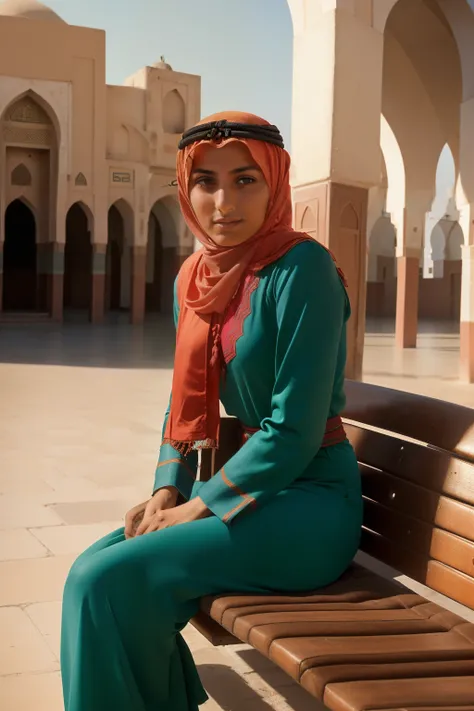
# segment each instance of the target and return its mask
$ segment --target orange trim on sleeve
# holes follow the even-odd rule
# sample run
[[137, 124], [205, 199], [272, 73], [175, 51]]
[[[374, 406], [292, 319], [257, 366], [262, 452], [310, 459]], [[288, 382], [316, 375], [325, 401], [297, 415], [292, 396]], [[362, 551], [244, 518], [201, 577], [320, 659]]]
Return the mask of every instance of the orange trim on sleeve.
[[222, 468], [221, 473], [224, 483], [243, 499], [243, 501], [226, 514], [223, 518], [224, 522], [234, 513], [245, 505], [249, 505], [256, 506], [256, 500], [252, 497], [244, 492], [236, 485], [230, 481], [225, 472], [225, 468]]
[[183, 460], [178, 458], [172, 458], [174, 459], [170, 459], [163, 462], [158, 463], [156, 469], [158, 469], [165, 465], [173, 463], [177, 463], [183, 466], [187, 472], [187, 473], [191, 475], [195, 481], [196, 475], [193, 471], [189, 466], [186, 461]]
[[240, 509], [247, 505], [247, 500], [243, 500], [243, 501], [226, 514], [224, 515], [222, 519], [224, 523], [228, 521], [230, 517]]

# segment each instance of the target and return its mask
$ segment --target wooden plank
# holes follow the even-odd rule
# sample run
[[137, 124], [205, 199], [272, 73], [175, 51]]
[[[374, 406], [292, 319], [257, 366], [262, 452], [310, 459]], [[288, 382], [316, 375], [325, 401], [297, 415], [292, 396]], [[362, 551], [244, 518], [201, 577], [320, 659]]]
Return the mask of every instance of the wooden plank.
[[474, 541], [474, 507], [443, 496], [383, 471], [378, 470], [360, 463], [363, 493], [366, 497], [409, 516], [414, 517], [469, 540]]
[[348, 424], [346, 430], [349, 439], [356, 453], [359, 462], [389, 473], [430, 490], [452, 497], [467, 504], [474, 505], [474, 465], [458, 459], [440, 451], [371, 430], [367, 430], [360, 426]]
[[413, 549], [408, 549], [399, 545], [395, 542], [369, 530], [363, 528], [360, 549], [375, 558], [384, 562], [397, 570], [437, 591], [474, 610], [474, 579], [470, 576], [452, 568], [439, 561], [433, 560]]
[[190, 622], [195, 628], [199, 632], [215, 646], [222, 646], [227, 645], [240, 644], [241, 642], [229, 632], [222, 627], [214, 620], [207, 615], [203, 611], [199, 611], [196, 616], [191, 619]]
[[474, 578], [474, 543], [448, 532], [434, 527], [418, 519], [407, 516], [400, 512], [383, 506], [376, 502], [369, 500], [364, 501], [364, 526], [387, 539], [393, 541], [395, 545], [404, 548], [409, 556], [414, 551], [428, 558], [444, 563], [450, 567]]
[[345, 388], [347, 402], [344, 412], [344, 418], [352, 420], [418, 440], [456, 454], [474, 463], [474, 409], [434, 399], [346, 379]]
[[474, 610], [474, 580], [469, 576], [463, 574], [437, 561], [430, 561], [428, 565], [426, 580], [426, 584], [433, 589], [447, 596]]

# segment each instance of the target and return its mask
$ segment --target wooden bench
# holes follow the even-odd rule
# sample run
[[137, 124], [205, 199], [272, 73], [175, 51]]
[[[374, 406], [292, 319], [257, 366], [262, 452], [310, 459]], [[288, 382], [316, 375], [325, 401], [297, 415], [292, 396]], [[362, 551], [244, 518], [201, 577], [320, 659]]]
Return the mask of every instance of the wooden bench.
[[[346, 381], [347, 405], [344, 415], [347, 434], [357, 453], [362, 477], [365, 509], [361, 551], [408, 576], [416, 589], [416, 581], [456, 602], [436, 604], [400, 583], [356, 563], [335, 584], [308, 594], [280, 595], [227, 594], [202, 600], [202, 610], [192, 624], [216, 645], [245, 642], [273, 661], [310, 693], [334, 711], [390, 710], [395, 711], [474, 711], [474, 625], [466, 619], [474, 608], [474, 409], [360, 383]], [[231, 419], [223, 419], [222, 443], [215, 462], [216, 470], [226, 462], [241, 442], [238, 423]], [[201, 479], [210, 476], [210, 457], [205, 454], [201, 464]], [[446, 609], [459, 607], [460, 615]]]

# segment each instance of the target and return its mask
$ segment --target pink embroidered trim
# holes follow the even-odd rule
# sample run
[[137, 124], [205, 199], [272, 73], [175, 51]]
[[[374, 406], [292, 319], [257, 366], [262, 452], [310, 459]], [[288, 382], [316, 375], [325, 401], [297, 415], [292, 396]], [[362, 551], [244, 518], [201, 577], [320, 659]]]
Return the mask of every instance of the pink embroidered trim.
[[223, 324], [221, 334], [221, 342], [224, 359], [226, 363], [231, 362], [236, 355], [236, 351], [237, 341], [243, 336], [244, 322], [251, 312], [251, 296], [258, 286], [260, 277], [251, 272], [246, 277], [241, 288], [237, 293], [230, 305]]

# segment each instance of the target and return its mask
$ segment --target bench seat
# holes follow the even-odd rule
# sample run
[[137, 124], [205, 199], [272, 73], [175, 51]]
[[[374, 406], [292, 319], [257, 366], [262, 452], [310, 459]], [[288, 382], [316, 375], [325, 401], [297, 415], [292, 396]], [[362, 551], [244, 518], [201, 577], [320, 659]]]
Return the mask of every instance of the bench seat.
[[[307, 691], [334, 711], [474, 711], [474, 624], [415, 593], [394, 580], [354, 563], [336, 583], [310, 594], [270, 595], [227, 594], [202, 600], [201, 612], [192, 622], [214, 645], [247, 643], [276, 664]], [[360, 383], [346, 381], [347, 405], [343, 416], [347, 435], [354, 448], [360, 467], [364, 500], [364, 519], [361, 540], [361, 552], [460, 604], [470, 617], [474, 608], [474, 409]], [[215, 466], [222, 467], [243, 441], [238, 421], [224, 418]], [[213, 474], [209, 453], [203, 453], [200, 472], [205, 480]]]
[[368, 709], [446, 709], [451, 708], [474, 709], [474, 625], [416, 594], [394, 581], [387, 580], [355, 563], [340, 580], [324, 589], [305, 595], [225, 595], [202, 599], [202, 611], [239, 641], [249, 644], [281, 668], [310, 693], [335, 711], [364, 711]]

